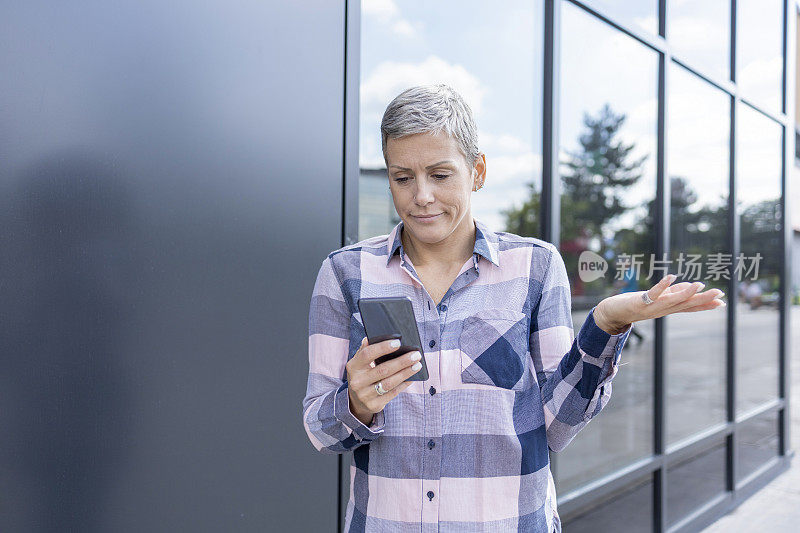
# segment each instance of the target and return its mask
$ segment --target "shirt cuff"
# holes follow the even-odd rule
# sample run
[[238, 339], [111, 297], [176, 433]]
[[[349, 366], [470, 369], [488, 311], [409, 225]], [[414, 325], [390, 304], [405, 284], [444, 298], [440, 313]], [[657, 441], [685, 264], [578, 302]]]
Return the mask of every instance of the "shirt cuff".
[[337, 391], [334, 398], [334, 415], [340, 421], [351, 431], [356, 440], [373, 440], [383, 433], [384, 429], [385, 419], [383, 410], [373, 416], [372, 424], [368, 427], [360, 421], [350, 410], [349, 401], [348, 382], [344, 382]]
[[605, 331], [596, 324], [593, 314], [597, 306], [593, 307], [578, 334], [578, 346], [582, 352], [592, 357], [599, 359], [605, 359], [613, 356], [613, 364], [616, 365], [619, 360], [621, 352], [628, 337], [633, 327], [633, 323], [629, 324], [628, 328], [621, 333], [612, 335]]

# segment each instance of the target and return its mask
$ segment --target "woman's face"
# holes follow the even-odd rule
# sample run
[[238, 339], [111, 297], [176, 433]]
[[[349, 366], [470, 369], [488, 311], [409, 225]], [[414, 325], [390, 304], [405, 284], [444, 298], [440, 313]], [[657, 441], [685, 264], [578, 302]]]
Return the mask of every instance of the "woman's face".
[[470, 203], [472, 187], [483, 182], [485, 171], [485, 159], [483, 153], [479, 156], [474, 167], [468, 168], [465, 158], [459, 150], [456, 141], [445, 132], [433, 136], [427, 133], [413, 135], [387, 141], [386, 151], [390, 189], [396, 211], [404, 223], [404, 229], [409, 231], [417, 241], [432, 244], [441, 242], [460, 228], [466, 232], [471, 224]]

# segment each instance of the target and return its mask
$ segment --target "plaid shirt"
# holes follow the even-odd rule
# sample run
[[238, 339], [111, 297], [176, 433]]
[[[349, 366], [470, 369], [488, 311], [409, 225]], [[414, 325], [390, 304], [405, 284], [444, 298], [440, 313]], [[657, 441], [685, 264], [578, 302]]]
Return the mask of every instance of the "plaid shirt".
[[[474, 256], [466, 262], [438, 306], [428, 294], [403, 250], [400, 237], [402, 221], [387, 235], [371, 238], [334, 251], [322, 262], [311, 299], [309, 318], [309, 375], [301, 412], [305, 429], [314, 447], [322, 453], [337, 454], [352, 451], [350, 495], [345, 518], [345, 531], [406, 532], [518, 531], [547, 533], [561, 531], [548, 451], [560, 452], [609, 401], [623, 346], [633, 326], [619, 335], [610, 335], [597, 326], [590, 311], [574, 341], [569, 281], [563, 259], [554, 245], [543, 240], [490, 230], [477, 219]], [[429, 380], [416, 382], [388, 403], [367, 427], [350, 412], [345, 364], [356, 352], [365, 333], [357, 305], [359, 297], [406, 296], [412, 301], [429, 373]]]

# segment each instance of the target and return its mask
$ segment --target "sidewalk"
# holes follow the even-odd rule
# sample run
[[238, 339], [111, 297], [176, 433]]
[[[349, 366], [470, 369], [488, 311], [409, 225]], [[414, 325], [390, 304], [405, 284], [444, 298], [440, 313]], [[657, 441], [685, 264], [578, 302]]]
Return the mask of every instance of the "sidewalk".
[[730, 513], [702, 531], [702, 533], [724, 533], [749, 532], [755, 530], [778, 533], [800, 531], [800, 306], [791, 306], [790, 331], [792, 336], [791, 343], [792, 352], [791, 357], [791, 436], [792, 448], [796, 454], [790, 469], [780, 475]]

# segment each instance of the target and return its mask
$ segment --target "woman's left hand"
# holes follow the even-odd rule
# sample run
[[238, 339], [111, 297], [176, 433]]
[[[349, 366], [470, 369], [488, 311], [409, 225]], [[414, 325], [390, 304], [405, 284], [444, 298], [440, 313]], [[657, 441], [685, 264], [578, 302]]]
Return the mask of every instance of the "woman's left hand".
[[[718, 299], [725, 295], [723, 291], [716, 289], [700, 292], [705, 284], [701, 282], [682, 282], [671, 286], [671, 284], [677, 277], [670, 273], [648, 290], [623, 293], [606, 298], [597, 305], [594, 312], [594, 319], [598, 327], [611, 334], [623, 333], [633, 322], [643, 320], [656, 318], [679, 312], [692, 312], [708, 310], [726, 306], [725, 301]], [[654, 302], [646, 304], [641, 296], [645, 291]]]

